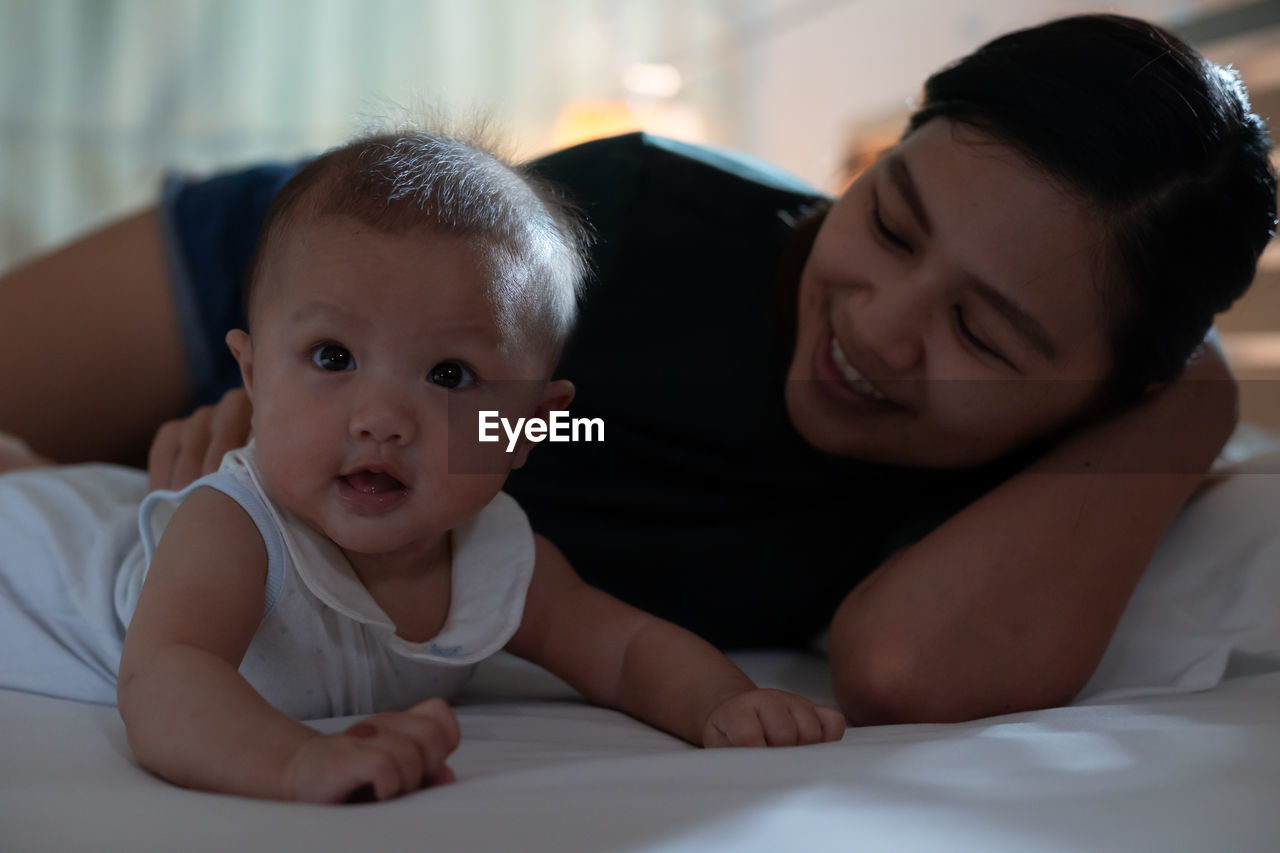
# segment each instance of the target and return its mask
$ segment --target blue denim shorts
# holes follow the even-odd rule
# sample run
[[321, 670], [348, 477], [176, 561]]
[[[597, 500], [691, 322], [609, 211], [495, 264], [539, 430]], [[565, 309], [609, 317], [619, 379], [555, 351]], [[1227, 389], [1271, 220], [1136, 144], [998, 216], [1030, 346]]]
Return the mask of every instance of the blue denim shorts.
[[277, 192], [299, 168], [301, 163], [277, 163], [201, 177], [178, 174], [166, 175], [158, 209], [163, 245], [185, 350], [193, 408], [217, 401], [225, 391], [240, 384], [239, 371], [224, 342], [226, 331], [245, 326], [241, 292], [266, 211]]

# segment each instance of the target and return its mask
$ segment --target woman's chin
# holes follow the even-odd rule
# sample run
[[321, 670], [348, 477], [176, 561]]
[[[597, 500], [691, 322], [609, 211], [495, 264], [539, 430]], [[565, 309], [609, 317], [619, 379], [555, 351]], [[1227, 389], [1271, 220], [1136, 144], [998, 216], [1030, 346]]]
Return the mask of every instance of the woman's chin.
[[872, 462], [891, 464], [905, 464], [898, 461], [899, 451], [886, 447], [864, 428], [870, 424], [850, 424], [851, 417], [833, 412], [829, 401], [825, 400], [816, 380], [788, 380], [786, 387], [785, 399], [788, 416], [793, 427], [805, 442], [820, 452]]

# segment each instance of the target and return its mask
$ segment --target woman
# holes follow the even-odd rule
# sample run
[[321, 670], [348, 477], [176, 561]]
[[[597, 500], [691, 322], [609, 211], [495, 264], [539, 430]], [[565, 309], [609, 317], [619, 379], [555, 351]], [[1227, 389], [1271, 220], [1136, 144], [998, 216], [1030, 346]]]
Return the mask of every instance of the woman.
[[[1266, 133], [1236, 81], [1163, 31], [1133, 19], [1090, 15], [1009, 34], [932, 77], [902, 142], [831, 205], [796, 184], [722, 155], [633, 135], [546, 156], [533, 167], [562, 184], [596, 226], [596, 278], [560, 372], [579, 387], [574, 415], [604, 418], [604, 444], [543, 445], [508, 488], [588, 580], [726, 646], [804, 643], [829, 622], [833, 686], [853, 723], [961, 719], [1068, 702], [1089, 677], [1152, 550], [1234, 426], [1234, 388], [1219, 355], [1207, 349], [1186, 365], [1213, 318], [1246, 288], [1276, 215]], [[262, 210], [291, 167], [265, 168], [171, 187], [160, 210], [124, 221], [11, 275], [0, 290], [0, 322], [20, 353], [41, 352], [27, 371], [2, 378], [3, 428], [57, 459], [139, 457], [156, 425], [228, 388], [216, 343], [237, 320], [236, 284], [251, 255]], [[159, 434], [152, 467], [168, 484], [191, 477], [246, 434], [243, 398], [236, 393]]]

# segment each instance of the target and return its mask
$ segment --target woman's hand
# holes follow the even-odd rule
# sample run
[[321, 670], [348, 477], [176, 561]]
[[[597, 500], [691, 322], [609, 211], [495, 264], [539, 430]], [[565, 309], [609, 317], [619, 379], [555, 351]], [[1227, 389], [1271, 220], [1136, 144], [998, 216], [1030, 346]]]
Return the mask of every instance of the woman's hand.
[[165, 422], [156, 433], [149, 450], [148, 469], [151, 489], [180, 489], [202, 476], [217, 470], [223, 455], [228, 451], [244, 445], [250, 438], [252, 408], [247, 394], [241, 387], [227, 391], [218, 403], [202, 407], [186, 417]]
[[780, 690], [757, 688], [736, 695], [715, 707], [703, 727], [702, 742], [703, 747], [767, 747], [805, 745], [840, 740], [846, 727], [846, 722], [840, 711], [817, 705], [804, 697]]
[[289, 764], [290, 790], [294, 799], [307, 802], [333, 803], [387, 800], [428, 786], [452, 782], [455, 777], [444, 761], [459, 745], [460, 730], [451, 708], [441, 699], [429, 699], [404, 712], [382, 713], [356, 723], [341, 733], [317, 736], [306, 741]]

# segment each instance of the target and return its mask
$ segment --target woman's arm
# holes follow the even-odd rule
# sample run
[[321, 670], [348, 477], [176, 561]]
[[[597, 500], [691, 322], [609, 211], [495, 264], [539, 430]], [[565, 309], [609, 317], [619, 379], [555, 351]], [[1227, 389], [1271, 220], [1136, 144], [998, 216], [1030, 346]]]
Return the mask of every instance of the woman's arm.
[[1084, 685], [1100, 659], [1132, 591], [1170, 522], [1196, 487], [1236, 425], [1236, 387], [1225, 364], [1215, 349], [1207, 347], [1177, 381], [1110, 419], [1075, 434], [910, 547], [896, 553], [844, 599], [829, 634], [833, 682], [842, 708], [854, 724], [960, 720], [1068, 703]]
[[803, 697], [777, 690], [760, 689], [722, 653], [692, 633], [628, 605], [582, 582], [551, 542], [537, 536], [537, 568], [528, 593], [521, 626], [506, 648], [558, 675], [595, 704], [616, 708], [699, 746], [785, 746], [839, 740], [846, 724], [838, 711], [818, 706]]
[[238, 672], [238, 667], [262, 617], [267, 566], [265, 547], [254, 524], [239, 505], [215, 489], [198, 489], [178, 508], [158, 546], [126, 637], [118, 685], [119, 706], [130, 744], [141, 764], [158, 775], [181, 786], [264, 798], [338, 802], [365, 788], [381, 800], [452, 777], [443, 761], [458, 743], [458, 729], [450, 709], [441, 700], [430, 700], [402, 713], [379, 714], [339, 734], [323, 735], [275, 710]]
[[146, 211], [108, 226], [0, 277], [0, 338], [19, 361], [0, 373], [0, 430], [23, 438], [37, 452], [60, 462], [99, 460], [144, 465], [151, 438], [160, 423], [183, 413], [188, 404], [187, 366], [154, 211]]

